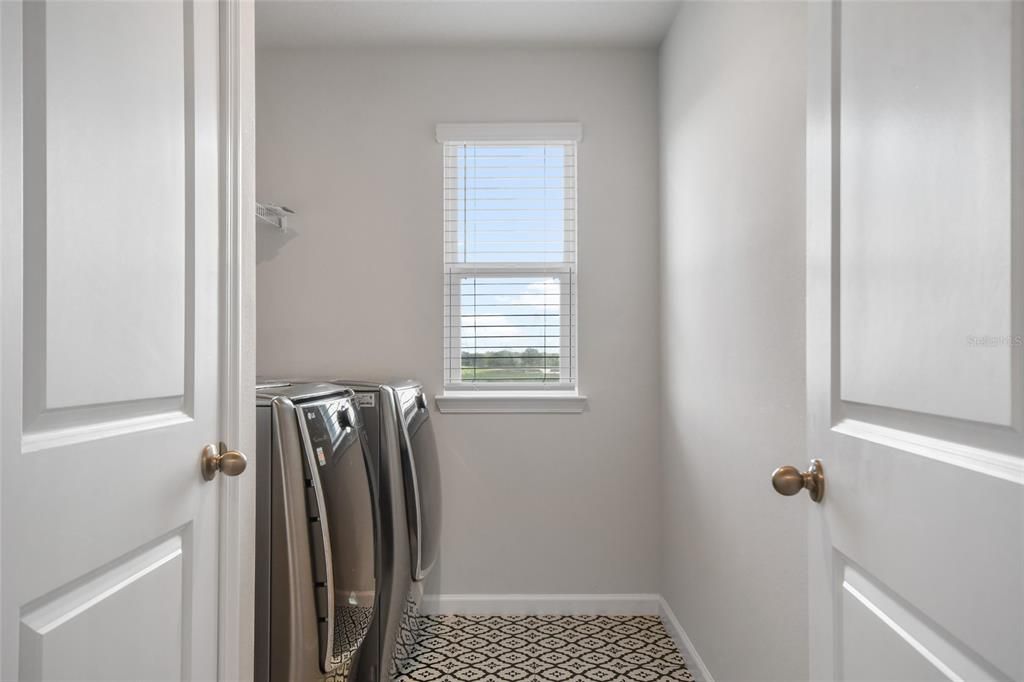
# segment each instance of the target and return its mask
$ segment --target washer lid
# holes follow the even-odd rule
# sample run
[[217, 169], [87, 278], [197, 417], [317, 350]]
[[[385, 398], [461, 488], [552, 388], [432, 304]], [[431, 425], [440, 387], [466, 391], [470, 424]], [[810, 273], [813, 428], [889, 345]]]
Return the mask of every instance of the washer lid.
[[268, 381], [264, 381], [257, 385], [256, 394], [257, 404], [267, 404], [277, 398], [285, 398], [296, 404], [324, 398], [328, 396], [349, 397], [353, 395], [352, 391], [344, 386], [328, 383], [295, 383]]
[[272, 389], [285, 387], [289, 386], [291, 382], [283, 380], [275, 380], [258, 377], [256, 381], [255, 388], [258, 393]]

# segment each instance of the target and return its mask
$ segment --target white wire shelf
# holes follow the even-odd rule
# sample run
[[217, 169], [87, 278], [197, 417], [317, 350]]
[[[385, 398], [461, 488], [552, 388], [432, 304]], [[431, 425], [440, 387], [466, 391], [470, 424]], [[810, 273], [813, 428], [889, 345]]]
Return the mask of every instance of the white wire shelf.
[[265, 204], [257, 202], [256, 207], [256, 213], [257, 219], [261, 220], [268, 224], [281, 230], [287, 229], [287, 219], [296, 214], [293, 210], [284, 206]]

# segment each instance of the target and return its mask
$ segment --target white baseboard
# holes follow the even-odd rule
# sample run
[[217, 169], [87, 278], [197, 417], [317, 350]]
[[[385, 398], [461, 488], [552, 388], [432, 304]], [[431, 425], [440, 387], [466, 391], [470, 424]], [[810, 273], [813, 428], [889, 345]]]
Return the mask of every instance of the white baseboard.
[[675, 642], [683, 656], [691, 673], [698, 682], [714, 682], [713, 678], [705, 664], [696, 650], [692, 642], [679, 622], [671, 608], [663, 597], [659, 597], [659, 614], [668, 632]]
[[497, 595], [475, 594], [447, 594], [443, 595], [424, 595], [420, 612], [431, 615], [448, 614], [475, 615], [660, 615], [661, 596], [654, 594], [505, 594]]
[[467, 615], [658, 615], [686, 661], [691, 673], [698, 682], [714, 682], [713, 678], [667, 602], [658, 594], [502, 594], [498, 595], [476, 594], [446, 594], [442, 595], [424, 595], [421, 605], [421, 612], [428, 615], [460, 614]]

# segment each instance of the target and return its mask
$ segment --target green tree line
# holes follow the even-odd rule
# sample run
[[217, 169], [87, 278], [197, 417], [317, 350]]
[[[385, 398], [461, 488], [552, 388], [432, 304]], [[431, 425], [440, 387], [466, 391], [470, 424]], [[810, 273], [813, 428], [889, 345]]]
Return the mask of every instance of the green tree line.
[[486, 369], [501, 368], [559, 368], [559, 353], [547, 353], [537, 348], [527, 348], [521, 351], [498, 350], [483, 352], [462, 351], [462, 368]]

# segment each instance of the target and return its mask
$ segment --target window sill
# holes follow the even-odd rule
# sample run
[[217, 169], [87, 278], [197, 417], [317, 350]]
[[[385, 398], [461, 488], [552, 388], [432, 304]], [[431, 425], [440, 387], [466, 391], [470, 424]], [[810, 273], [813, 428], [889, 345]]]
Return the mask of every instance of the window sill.
[[548, 413], [577, 414], [585, 411], [587, 404], [587, 398], [574, 393], [474, 392], [448, 392], [442, 395], [435, 396], [435, 403], [440, 413]]

